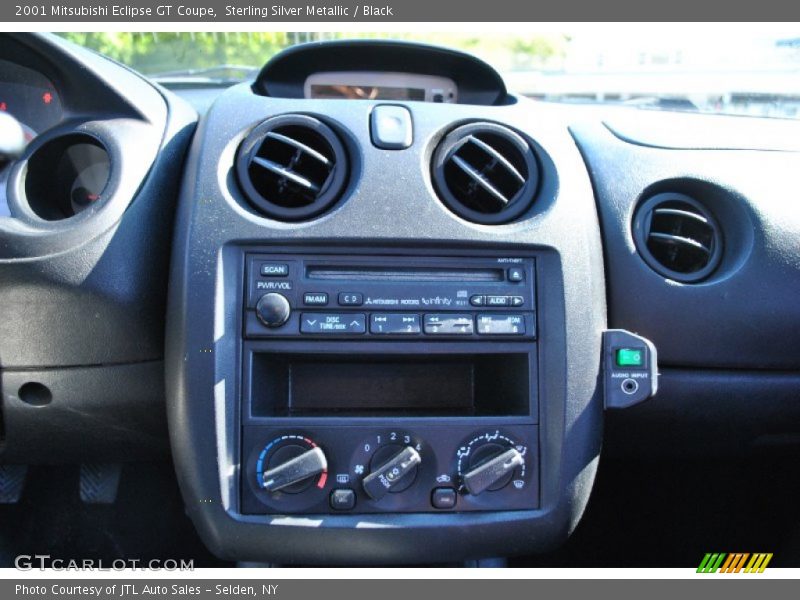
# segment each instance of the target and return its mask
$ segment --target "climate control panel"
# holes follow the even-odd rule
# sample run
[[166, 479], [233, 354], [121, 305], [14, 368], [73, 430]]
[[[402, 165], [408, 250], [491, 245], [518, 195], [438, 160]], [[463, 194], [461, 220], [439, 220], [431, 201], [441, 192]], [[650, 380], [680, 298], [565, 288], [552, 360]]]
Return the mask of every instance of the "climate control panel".
[[491, 425], [477, 430], [467, 423], [434, 425], [421, 423], [407, 427], [381, 428], [368, 425], [296, 427], [284, 430], [266, 426], [246, 426], [243, 431], [243, 468], [241, 490], [241, 506], [243, 514], [315, 514], [522, 510], [539, 508], [538, 429], [534, 424]]

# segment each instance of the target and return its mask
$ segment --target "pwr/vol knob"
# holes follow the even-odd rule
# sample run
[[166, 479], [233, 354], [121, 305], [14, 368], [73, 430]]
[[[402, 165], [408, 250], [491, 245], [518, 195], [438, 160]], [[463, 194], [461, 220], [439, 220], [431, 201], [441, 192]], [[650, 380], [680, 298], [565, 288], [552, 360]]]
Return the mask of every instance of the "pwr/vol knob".
[[272, 292], [264, 295], [258, 300], [256, 307], [256, 315], [261, 323], [270, 328], [280, 327], [287, 322], [291, 313], [291, 307], [289, 302], [286, 297], [281, 294]]

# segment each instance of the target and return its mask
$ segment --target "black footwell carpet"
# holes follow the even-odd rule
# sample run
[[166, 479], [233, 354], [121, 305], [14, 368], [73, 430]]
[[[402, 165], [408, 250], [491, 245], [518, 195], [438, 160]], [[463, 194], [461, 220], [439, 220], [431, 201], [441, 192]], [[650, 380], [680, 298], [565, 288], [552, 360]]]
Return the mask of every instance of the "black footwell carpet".
[[0, 505], [0, 566], [12, 566], [17, 555], [45, 554], [62, 559], [102, 559], [106, 565], [115, 559], [137, 559], [141, 561], [175, 559], [194, 559], [194, 567], [230, 566], [211, 555], [202, 544], [184, 510], [171, 463], [134, 463], [123, 466], [117, 502], [109, 505], [92, 505], [81, 502], [79, 494], [79, 471], [77, 466], [30, 468], [22, 497], [16, 505]]

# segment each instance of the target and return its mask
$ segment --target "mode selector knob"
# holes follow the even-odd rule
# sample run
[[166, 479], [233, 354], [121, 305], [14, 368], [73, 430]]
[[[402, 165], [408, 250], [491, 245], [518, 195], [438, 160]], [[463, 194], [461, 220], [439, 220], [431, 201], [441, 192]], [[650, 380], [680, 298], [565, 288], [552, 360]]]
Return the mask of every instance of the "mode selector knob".
[[272, 328], [280, 327], [287, 322], [291, 313], [291, 307], [289, 302], [286, 297], [278, 293], [267, 293], [260, 298], [256, 305], [256, 313], [259, 320], [266, 326]]
[[374, 500], [379, 500], [394, 488], [421, 463], [421, 457], [418, 451], [410, 446], [405, 446], [391, 458], [376, 468], [363, 479], [363, 490]]
[[[510, 448], [483, 461], [463, 475], [463, 485], [471, 495], [477, 495], [487, 490], [494, 490], [499, 489], [508, 483], [516, 469], [524, 464], [524, 457], [516, 448]], [[489, 450], [490, 445], [480, 448]]]

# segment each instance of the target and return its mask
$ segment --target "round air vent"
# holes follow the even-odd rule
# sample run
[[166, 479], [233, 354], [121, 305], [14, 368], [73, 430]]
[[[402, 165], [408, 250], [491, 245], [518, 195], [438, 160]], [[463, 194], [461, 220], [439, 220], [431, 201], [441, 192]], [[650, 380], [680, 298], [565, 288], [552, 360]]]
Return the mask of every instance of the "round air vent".
[[518, 134], [505, 127], [491, 123], [473, 123], [459, 127], [446, 136], [434, 152], [433, 163], [433, 181], [440, 196], [447, 206], [458, 215], [473, 222], [488, 224], [499, 224], [513, 220], [525, 212], [533, 201], [539, 182], [539, 170], [535, 154], [529, 143]]
[[303, 220], [320, 214], [335, 203], [344, 188], [347, 171], [347, 160], [344, 147], [332, 129], [317, 119], [306, 115], [291, 114], [271, 118], [258, 125], [241, 144], [236, 158], [236, 171], [239, 182], [250, 203], [264, 214], [280, 220], [291, 221]]
[[677, 281], [689, 283], [699, 281], [710, 275], [720, 263], [723, 243], [721, 230], [711, 213], [699, 202], [688, 196], [677, 193], [660, 193], [648, 199], [638, 208], [633, 225], [634, 239], [639, 252], [648, 265], [661, 275]]

